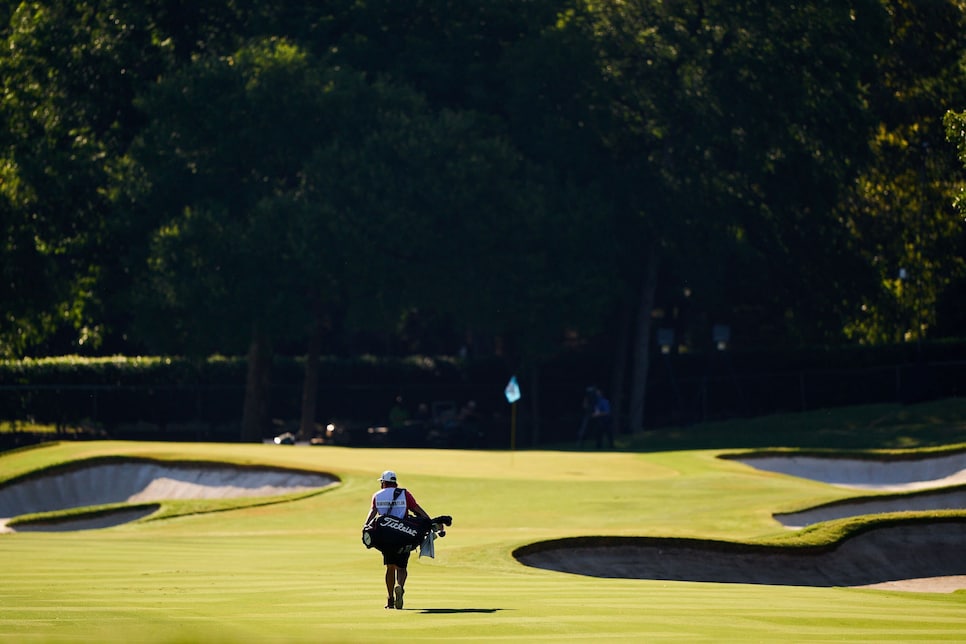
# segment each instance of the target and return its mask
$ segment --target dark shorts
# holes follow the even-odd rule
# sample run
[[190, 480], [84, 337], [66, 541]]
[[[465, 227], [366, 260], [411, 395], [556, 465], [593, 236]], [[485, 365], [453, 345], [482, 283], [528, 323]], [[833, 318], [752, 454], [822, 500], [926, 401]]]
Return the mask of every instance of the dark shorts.
[[407, 567], [410, 556], [410, 552], [396, 553], [383, 552], [384, 565], [394, 565], [402, 569], [406, 569]]

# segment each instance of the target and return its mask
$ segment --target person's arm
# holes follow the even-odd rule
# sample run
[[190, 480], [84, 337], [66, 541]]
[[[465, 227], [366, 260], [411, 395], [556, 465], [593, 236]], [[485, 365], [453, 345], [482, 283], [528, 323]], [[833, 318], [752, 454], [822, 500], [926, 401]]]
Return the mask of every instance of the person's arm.
[[414, 514], [428, 520], [432, 520], [428, 513], [421, 508], [407, 489], [406, 491], [406, 497], [407, 509]]
[[375, 497], [373, 497], [372, 504], [368, 515], [363, 525], [369, 525], [372, 520], [374, 519], [377, 514], [377, 510], [375, 504]]

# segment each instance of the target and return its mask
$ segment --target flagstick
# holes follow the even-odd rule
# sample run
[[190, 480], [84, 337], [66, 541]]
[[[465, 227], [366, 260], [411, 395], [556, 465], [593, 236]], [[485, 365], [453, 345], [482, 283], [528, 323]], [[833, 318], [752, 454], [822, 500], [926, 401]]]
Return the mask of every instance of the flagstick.
[[511, 406], [511, 451], [515, 451], [516, 427], [516, 416], [517, 404], [515, 401]]
[[511, 377], [504, 390], [505, 397], [511, 406], [511, 429], [510, 444], [511, 466], [513, 462], [513, 455], [515, 451], [516, 437], [516, 420], [517, 402], [520, 398], [520, 389], [515, 375]]

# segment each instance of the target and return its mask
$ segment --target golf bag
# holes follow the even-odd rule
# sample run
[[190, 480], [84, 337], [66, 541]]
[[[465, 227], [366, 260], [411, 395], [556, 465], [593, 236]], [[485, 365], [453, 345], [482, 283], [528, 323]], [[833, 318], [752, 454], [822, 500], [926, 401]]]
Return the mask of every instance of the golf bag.
[[382, 552], [391, 553], [397, 553], [410, 552], [420, 545], [431, 530], [438, 536], [446, 536], [444, 527], [452, 524], [452, 518], [445, 515], [428, 520], [420, 517], [408, 517], [401, 519], [386, 515], [382, 515], [377, 517], [362, 530], [362, 541], [367, 549], [374, 548]]

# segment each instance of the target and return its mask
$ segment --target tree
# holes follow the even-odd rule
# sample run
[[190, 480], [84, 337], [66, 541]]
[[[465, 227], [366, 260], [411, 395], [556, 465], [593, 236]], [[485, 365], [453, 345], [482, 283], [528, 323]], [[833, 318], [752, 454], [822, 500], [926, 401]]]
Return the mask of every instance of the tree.
[[873, 154], [838, 211], [849, 224], [858, 256], [873, 270], [875, 280], [865, 292], [851, 300], [845, 330], [850, 339], [868, 343], [918, 341], [930, 333], [958, 334], [962, 321], [961, 304], [966, 286], [966, 265], [963, 261], [964, 232], [952, 202], [963, 179], [954, 154], [944, 144], [943, 113], [966, 102], [966, 83], [962, 70], [966, 47], [962, 34], [966, 26], [966, 9], [961, 2], [942, 0], [915, 2], [892, 0], [886, 3], [889, 16], [889, 47], [877, 61], [877, 72], [870, 80], [870, 109], [878, 124], [869, 142]]
[[292, 335], [294, 326], [301, 333], [301, 301], [292, 295], [301, 276], [292, 267], [285, 210], [299, 184], [300, 171], [319, 140], [338, 127], [329, 105], [339, 81], [296, 47], [280, 39], [257, 40], [230, 56], [207, 56], [161, 81], [140, 103], [152, 122], [139, 139], [134, 156], [148, 178], [148, 189], [140, 201], [161, 217], [148, 267], [150, 288], [140, 305], [142, 330], [161, 347], [192, 348], [197, 352], [238, 348], [247, 336], [249, 348], [249, 368], [242, 436], [246, 440], [260, 439], [265, 419], [273, 337]]
[[[966, 323], [966, 309], [962, 304], [966, 299], [966, 280], [961, 273], [957, 277], [951, 280], [937, 308], [937, 336], [949, 336], [960, 333]], [[956, 112], [951, 110], [943, 117], [948, 140], [955, 145], [960, 163], [966, 166], [966, 112]], [[959, 240], [959, 252], [954, 251], [954, 257], [963, 258], [966, 252], [963, 248], [966, 243], [963, 239], [963, 223], [966, 223], [966, 180], [949, 181], [953, 207], [957, 209], [960, 215], [955, 237]]]
[[[437, 257], [441, 265], [430, 271], [437, 283], [424, 289], [438, 296], [419, 307], [420, 316], [442, 316], [462, 332], [461, 325], [475, 335], [491, 333], [506, 336], [515, 349], [507, 357], [509, 369], [535, 370], [541, 361], [558, 350], [564, 331], [592, 332], [599, 329], [599, 311], [608, 305], [612, 251], [610, 221], [601, 215], [601, 192], [587, 193], [587, 182], [559, 169], [568, 159], [581, 159], [591, 169], [595, 158], [566, 145], [573, 138], [555, 138], [565, 123], [541, 123], [547, 103], [530, 101], [532, 80], [542, 88], [570, 80], [567, 42], [555, 42], [547, 27], [555, 24], [560, 6], [557, 2], [491, 2], [480, 4], [433, 1], [401, 6], [386, 2], [366, 3], [318, 22], [307, 41], [317, 50], [338, 49], [338, 59], [373, 76], [385, 77], [418, 90], [431, 110], [464, 118], [469, 111], [479, 126], [503, 139], [510, 168], [523, 168], [514, 200], [496, 196], [508, 171], [478, 177], [484, 183], [474, 186], [461, 177], [452, 185], [465, 187], [471, 199], [451, 211], [445, 224], [433, 227], [451, 239], [437, 239], [426, 259]], [[444, 148], [450, 164], [474, 151], [472, 146], [454, 148]], [[453, 171], [435, 162], [416, 166], [436, 169], [440, 177], [452, 177]], [[460, 262], [438, 257], [445, 248], [459, 249]], [[456, 229], [471, 231], [463, 243]], [[451, 189], [447, 202], [460, 199]], [[553, 81], [538, 74], [551, 70]], [[560, 112], [547, 112], [562, 120]]]
[[[960, 162], [966, 167], [966, 112], [958, 113], [950, 109], [944, 116], [943, 121], [946, 130], [947, 140], [956, 147]], [[966, 187], [961, 187], [959, 195], [956, 197], [954, 205], [966, 216]]]
[[[580, 296], [597, 273], [579, 261], [580, 241], [594, 232], [587, 226], [587, 202], [573, 192], [555, 192], [541, 168], [527, 161], [507, 139], [498, 123], [473, 112], [446, 110], [435, 112], [423, 98], [397, 90], [395, 108], [374, 113], [365, 132], [351, 142], [341, 138], [318, 150], [306, 170], [305, 207], [324, 216], [303, 220], [312, 226], [326, 221], [324, 229], [301, 230], [298, 236], [334, 250], [305, 268], [317, 283], [334, 283], [351, 327], [392, 331], [411, 312], [443, 313], [455, 326], [519, 338], [527, 350], [513, 358], [533, 363], [559, 344], [559, 336], [548, 335], [548, 329], [562, 329], [585, 316], [596, 298]], [[343, 269], [334, 276], [331, 263]]]
[[4, 236], [0, 242], [0, 264], [4, 277], [0, 291], [4, 313], [0, 322], [0, 354], [22, 355], [26, 351], [39, 347], [55, 333], [70, 329], [74, 347], [97, 346], [105, 331], [100, 313], [106, 304], [98, 287], [116, 267], [108, 238], [105, 213], [111, 210], [106, 191], [114, 160], [127, 144], [135, 126], [128, 103], [145, 75], [152, 75], [158, 53], [138, 17], [101, 12], [86, 4], [30, 2], [5, 13], [0, 56], [0, 170]]
[[[718, 289], [735, 309], [737, 296], [749, 297], [758, 323], [781, 323], [786, 339], [813, 328], [828, 334], [840, 320], [833, 289], [816, 287], [816, 282], [830, 278], [847, 255], [846, 230], [830, 215], [838, 184], [846, 183], [865, 143], [866, 127], [862, 84], [881, 45], [882, 10], [876, 2], [812, 2], [780, 9], [763, 3], [683, 2], [677, 3], [588, 1], [574, 18], [596, 40], [600, 71], [611, 87], [599, 108], [613, 115], [610, 127], [598, 133], [612, 157], [610, 190], [615, 196], [621, 239], [631, 241], [620, 250], [627, 295], [636, 299], [636, 328], [630, 418], [632, 430], [642, 427], [649, 356], [651, 319], [662, 280], [699, 274], [718, 276]], [[735, 283], [754, 283], [744, 292], [727, 290]], [[696, 298], [710, 298], [712, 294], [696, 292]], [[800, 270], [806, 261], [812, 270]]]
[[[146, 113], [155, 116], [137, 145], [136, 157], [151, 183], [141, 200], [159, 213], [170, 213], [155, 235], [142, 328], [162, 346], [194, 347], [196, 352], [240, 345], [245, 333], [249, 339], [249, 371], [243, 432], [246, 441], [260, 437], [273, 341], [312, 337], [324, 307], [343, 309], [352, 328], [394, 329], [406, 311], [425, 307], [448, 311], [464, 323], [493, 324], [504, 318], [500, 307], [508, 287], [493, 284], [520, 266], [520, 285], [535, 274], [525, 268], [533, 251], [519, 252], [508, 229], [533, 229], [544, 212], [531, 172], [486, 120], [468, 113], [432, 110], [419, 95], [399, 85], [367, 81], [346, 68], [330, 67], [283, 40], [260, 40], [227, 57], [205, 57], [161, 82], [142, 102]], [[311, 425], [311, 386], [318, 343], [310, 342], [302, 429]]]
[[0, 354], [19, 355], [32, 351], [131, 349], [129, 337], [131, 266], [143, 256], [150, 222], [129, 206], [122, 176], [129, 176], [124, 155], [145, 121], [132, 100], [162, 73], [202, 51], [225, 49], [244, 35], [242, 26], [260, 24], [253, 3], [244, 0], [212, 6], [162, 0], [94, 0], [79, 2], [6, 2], [0, 11], [0, 122], [0, 200], [4, 217], [0, 253], [2, 316], [0, 323]]

